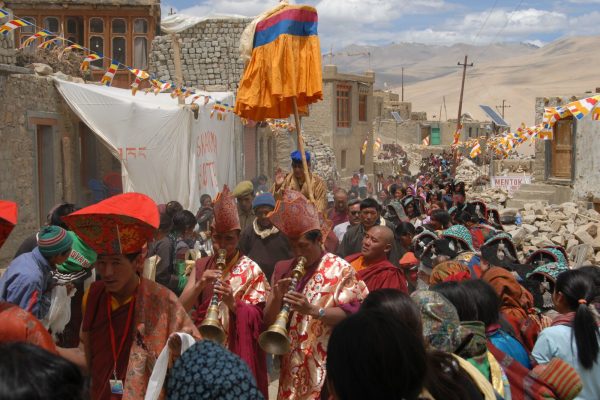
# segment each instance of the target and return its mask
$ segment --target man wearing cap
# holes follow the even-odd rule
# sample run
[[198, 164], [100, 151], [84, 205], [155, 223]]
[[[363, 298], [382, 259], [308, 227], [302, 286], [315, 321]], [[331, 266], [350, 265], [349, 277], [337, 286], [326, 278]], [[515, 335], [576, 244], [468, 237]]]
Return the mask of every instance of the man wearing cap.
[[[300, 152], [297, 150], [291, 153], [292, 168], [292, 172], [284, 176], [283, 172], [280, 170], [277, 171], [274, 184], [271, 190], [277, 200], [282, 197], [283, 191], [287, 189], [297, 191], [301, 193], [309, 200], [309, 191], [305, 176]], [[318, 212], [324, 212], [327, 208], [327, 190], [325, 182], [318, 176], [310, 172], [311, 160], [311, 156], [309, 152], [305, 150], [305, 156], [309, 172], [310, 179], [312, 186], [312, 192]]]
[[232, 193], [237, 202], [238, 212], [242, 232], [247, 227], [252, 225], [255, 219], [255, 217], [252, 203], [254, 199], [254, 188], [251, 181], [241, 181], [234, 189]]
[[61, 264], [67, 260], [71, 251], [72, 239], [65, 230], [57, 226], [52, 225], [42, 228], [38, 235], [38, 246], [32, 251], [21, 255], [12, 261], [0, 279], [0, 300], [15, 304], [28, 311], [41, 320], [47, 315], [50, 307], [51, 297], [52, 271], [56, 269], [56, 264]]
[[[240, 223], [234, 198], [226, 185], [214, 200], [214, 225], [212, 229], [212, 238], [215, 255], [198, 260], [180, 297], [181, 302], [187, 311], [192, 310], [192, 318], [198, 327], [203, 323], [214, 292], [220, 295], [219, 312], [219, 320], [226, 336], [224, 345], [246, 362], [255, 376], [259, 388], [267, 398], [268, 388], [266, 366], [266, 357], [258, 345], [258, 337], [263, 320], [263, 308], [270, 289], [266, 276], [255, 262], [239, 251]], [[218, 250], [225, 250], [225, 266], [222, 272], [216, 266]]]
[[288, 239], [274, 226], [266, 215], [275, 208], [275, 199], [271, 193], [264, 193], [255, 197], [253, 204], [254, 213], [256, 218], [252, 225], [242, 230], [239, 242], [239, 250], [245, 255], [258, 264], [267, 277], [267, 281], [270, 281], [275, 265], [279, 261], [292, 258], [293, 256]]
[[[82, 306], [83, 316], [81, 331], [82, 344], [79, 349], [58, 349], [61, 355], [86, 366], [91, 375], [90, 398], [97, 399], [127, 398], [134, 399], [143, 398], [157, 357], [168, 342], [170, 335], [176, 332], [188, 332], [198, 339], [200, 335], [175, 295], [162, 285], [141, 277], [144, 260], [143, 248], [152, 237], [159, 225], [158, 206], [147, 196], [137, 193], [124, 193], [75, 212], [63, 218], [68, 227], [97, 253], [96, 269], [102, 279], [93, 283], [85, 294]], [[81, 359], [81, 350], [84, 355], [85, 361]]]
[[[0, 343], [9, 342], [26, 342], [35, 345], [52, 353], [58, 352], [51, 336], [41, 322], [35, 318], [32, 314], [13, 304], [8, 302], [0, 301], [0, 337]], [[17, 204], [13, 202], [9, 201], [0, 200], [0, 249], [16, 224], [17, 216]]]
[[[312, 399], [319, 399], [325, 380], [326, 347], [333, 328], [349, 314], [357, 311], [360, 303], [368, 293], [366, 285], [358, 279], [352, 266], [344, 260], [323, 250], [322, 243], [329, 227], [327, 223], [322, 223], [315, 205], [309, 203], [307, 199], [296, 191], [284, 190], [282, 199], [277, 202], [275, 209], [269, 216], [275, 226], [285, 234], [290, 241], [295, 258], [277, 263], [272, 279], [272, 291], [265, 307], [265, 327], [273, 323], [284, 302], [290, 303], [292, 310], [289, 317], [289, 327], [288, 332], [291, 339], [291, 351], [282, 357], [278, 396], [279, 400]], [[293, 291], [287, 292], [291, 281], [290, 276], [300, 256], [306, 258], [305, 273]]]

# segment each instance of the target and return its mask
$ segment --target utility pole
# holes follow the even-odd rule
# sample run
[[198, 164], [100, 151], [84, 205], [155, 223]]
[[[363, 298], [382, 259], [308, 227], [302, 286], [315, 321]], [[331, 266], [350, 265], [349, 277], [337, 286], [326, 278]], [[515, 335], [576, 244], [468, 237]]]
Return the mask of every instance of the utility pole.
[[502, 105], [500, 105], [496, 106], [496, 109], [501, 109], [501, 115], [504, 120], [505, 117], [505, 108], [511, 108], [511, 106], [509, 105], [505, 105], [506, 100], [504, 98], [502, 101]]
[[[471, 67], [475, 64], [472, 63], [468, 64], [468, 56], [465, 54], [464, 63], [461, 64], [459, 61], [457, 64], [459, 66], [463, 66], [463, 70], [461, 88], [459, 102], [458, 115], [456, 129], [457, 133], [461, 128], [462, 106], [465, 80], [466, 76], [466, 71], [467, 67]], [[455, 146], [453, 153], [453, 161], [452, 174], [455, 175], [457, 160], [457, 151]]]
[[401, 94], [401, 101], [404, 102], [404, 67], [402, 67], [401, 72], [401, 85], [402, 89]]

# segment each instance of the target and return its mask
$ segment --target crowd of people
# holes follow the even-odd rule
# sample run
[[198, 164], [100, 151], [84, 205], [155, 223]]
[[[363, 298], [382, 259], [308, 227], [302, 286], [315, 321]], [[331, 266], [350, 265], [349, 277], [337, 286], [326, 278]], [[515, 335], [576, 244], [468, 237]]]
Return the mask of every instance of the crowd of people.
[[[505, 233], [498, 212], [480, 200], [467, 198], [464, 183], [453, 180], [442, 161], [415, 177], [375, 178], [376, 195], [369, 196], [369, 178], [362, 169], [349, 191], [304, 171], [300, 153], [291, 153], [291, 173], [278, 172], [269, 188], [266, 179], [239, 182], [231, 191], [226, 185], [214, 199], [203, 194], [199, 210], [187, 210], [175, 200], [161, 205], [139, 192], [118, 195], [81, 209], [67, 203], [56, 207], [48, 216], [47, 226], [25, 240], [0, 280], [0, 398], [23, 399], [269, 399], [269, 385], [277, 385], [277, 399], [562, 399], [600, 400], [600, 267], [590, 265], [571, 270], [565, 250], [559, 247], [540, 248], [522, 260], [510, 235]], [[283, 336], [288, 350], [276, 355], [267, 353], [263, 333], [274, 329]], [[17, 212], [15, 203], [0, 202], [0, 245], [12, 228], [6, 213]], [[221, 339], [209, 340], [207, 326], [218, 327]]]

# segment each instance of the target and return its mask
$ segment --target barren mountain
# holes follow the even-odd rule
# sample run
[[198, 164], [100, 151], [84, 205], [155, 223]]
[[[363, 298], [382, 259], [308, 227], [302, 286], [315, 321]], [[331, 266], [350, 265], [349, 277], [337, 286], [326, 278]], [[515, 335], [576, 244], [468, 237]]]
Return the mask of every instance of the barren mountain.
[[[405, 101], [412, 101], [414, 111], [427, 111], [429, 118], [438, 117], [444, 96], [448, 118], [456, 118], [457, 114], [462, 69], [456, 65], [458, 61], [462, 62], [466, 53], [475, 66], [467, 69], [463, 112], [470, 112], [476, 119], [487, 120], [478, 105], [485, 104], [494, 107], [502, 103], [503, 98], [510, 107], [505, 110], [505, 120], [516, 128], [522, 121], [531, 126], [534, 122], [535, 97], [543, 96], [573, 95], [595, 90], [600, 84], [595, 71], [600, 62], [600, 37], [572, 37], [555, 41], [540, 48], [525, 44], [497, 44], [482, 47], [462, 45], [448, 47], [407, 44], [392, 45], [379, 48], [370, 47], [371, 55], [371, 67], [380, 78], [396, 83], [400, 76], [400, 68], [405, 65]], [[334, 57], [334, 62], [340, 66], [340, 70], [359, 71], [368, 69], [368, 57], [347, 57]], [[343, 51], [351, 53], [365, 52], [364, 47], [354, 47]], [[389, 85], [396, 92], [400, 92], [399, 84]], [[341, 64], [344, 59], [351, 64]], [[442, 120], [447, 117], [442, 110]]]

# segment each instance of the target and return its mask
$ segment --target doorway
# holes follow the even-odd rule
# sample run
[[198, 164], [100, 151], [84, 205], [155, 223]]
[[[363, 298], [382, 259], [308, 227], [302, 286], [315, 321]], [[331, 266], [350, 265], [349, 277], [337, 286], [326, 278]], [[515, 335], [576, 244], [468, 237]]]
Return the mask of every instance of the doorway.
[[551, 160], [550, 177], [555, 179], [568, 180], [572, 180], [573, 162], [574, 126], [573, 118], [558, 120], [553, 129], [553, 139], [551, 142]]

